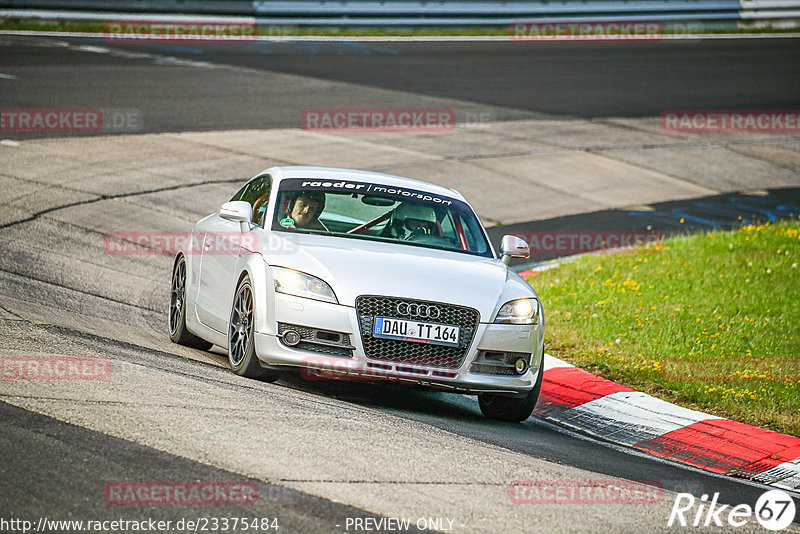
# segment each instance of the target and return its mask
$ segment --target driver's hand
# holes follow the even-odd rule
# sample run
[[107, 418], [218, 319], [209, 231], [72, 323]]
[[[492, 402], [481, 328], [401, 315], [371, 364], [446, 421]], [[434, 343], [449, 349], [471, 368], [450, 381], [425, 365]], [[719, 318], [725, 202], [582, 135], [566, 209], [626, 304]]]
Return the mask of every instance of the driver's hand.
[[432, 231], [428, 228], [423, 226], [418, 226], [420, 227], [415, 228], [411, 234], [410, 237], [417, 237], [421, 236], [430, 235]]

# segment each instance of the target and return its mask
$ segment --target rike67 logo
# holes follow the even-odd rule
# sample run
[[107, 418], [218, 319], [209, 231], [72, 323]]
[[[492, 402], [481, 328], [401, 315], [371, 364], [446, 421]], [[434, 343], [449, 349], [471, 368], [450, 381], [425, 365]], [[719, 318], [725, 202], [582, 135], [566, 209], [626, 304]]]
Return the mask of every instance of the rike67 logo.
[[753, 507], [747, 504], [741, 504], [734, 506], [718, 504], [719, 493], [714, 493], [710, 501], [707, 493], [701, 496], [698, 503], [697, 499], [690, 493], [678, 493], [668, 520], [668, 527], [676, 526], [691, 527], [742, 527], [746, 525], [754, 518], [762, 527], [771, 531], [779, 531], [788, 528], [795, 519], [796, 509], [794, 501], [790, 495], [784, 491], [775, 489], [766, 492], [760, 496]]

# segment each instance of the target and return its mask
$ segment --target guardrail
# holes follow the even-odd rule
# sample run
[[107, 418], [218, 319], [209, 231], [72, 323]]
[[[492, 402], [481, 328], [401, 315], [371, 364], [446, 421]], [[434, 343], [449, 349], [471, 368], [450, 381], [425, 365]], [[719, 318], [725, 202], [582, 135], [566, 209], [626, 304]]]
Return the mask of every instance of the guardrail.
[[[173, 14], [237, 15], [255, 17], [257, 22], [262, 24], [365, 26], [430, 26], [507, 25], [520, 19], [531, 20], [543, 19], [622, 20], [696, 21], [737, 25], [769, 24], [790, 26], [800, 24], [800, 0], [517, 0], [485, 2], [472, 0], [335, 0], [302, 0], [288, 1], [258, 0], [0, 0], [0, 8], [13, 8], [0, 11], [0, 16], [21, 15], [26, 10], [76, 10], [69, 13], [72, 18], [83, 19], [92, 18], [89, 12]], [[47, 13], [36, 11], [42, 18], [64, 18], [47, 17]]]

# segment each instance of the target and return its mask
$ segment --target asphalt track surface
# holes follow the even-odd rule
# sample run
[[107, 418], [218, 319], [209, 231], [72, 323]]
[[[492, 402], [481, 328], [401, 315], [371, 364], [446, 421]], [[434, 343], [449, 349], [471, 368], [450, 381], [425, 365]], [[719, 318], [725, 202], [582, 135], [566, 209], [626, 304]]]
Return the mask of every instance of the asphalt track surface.
[[[284, 487], [266, 483], [185, 459], [15, 407], [0, 402], [3, 450], [13, 461], [5, 462], [0, 483], [3, 494], [0, 504], [4, 517], [38, 517], [67, 519], [62, 512], [69, 511], [69, 519], [93, 518], [102, 521], [124, 520], [141, 521], [144, 516], [157, 521], [176, 520], [176, 514], [170, 507], [141, 505], [125, 506], [109, 506], [105, 500], [98, 499], [98, 481], [144, 480], [175, 481], [223, 481], [256, 486], [252, 494], [257, 497], [255, 504], [217, 505], [217, 517], [246, 517], [248, 521], [279, 518], [280, 527], [290, 532], [307, 532], [326, 531], [336, 524], [344, 524], [347, 517], [356, 518], [371, 517], [364, 511], [341, 505]], [[209, 516], [207, 505], [187, 505], [180, 508], [184, 518], [193, 519]], [[49, 469], [43, 474], [41, 462], [46, 458], [57, 458], [57, 465], [67, 468]], [[46, 481], [34, 475], [46, 475]], [[23, 496], [29, 502], [21, 503]]]
[[[636, 232], [646, 235], [648, 231], [655, 231], [654, 239], [714, 230], [730, 230], [742, 224], [753, 224], [798, 216], [800, 212], [800, 188], [782, 188], [753, 194], [731, 193], [686, 200], [661, 202], [650, 205], [647, 211], [632, 209], [605, 210], [489, 228], [488, 233], [493, 243], [499, 243], [504, 234], [529, 231], [560, 233], [569, 235], [570, 230], [577, 233], [589, 228], [614, 228], [621, 231]], [[543, 249], [533, 251], [528, 260], [513, 260], [512, 266], [522, 266], [544, 262], [568, 255]]]
[[[6, 459], [0, 467], [0, 507], [3, 517], [96, 519], [225, 515], [278, 516], [284, 532], [340, 532], [343, 517], [378, 517], [394, 490], [401, 510], [414, 514], [414, 491], [443, 496], [442, 515], [459, 518], [461, 532], [519, 529], [518, 516], [533, 530], [582, 531], [665, 531], [670, 494], [665, 497], [665, 509], [640, 506], [509, 507], [506, 519], [481, 522], [480, 504], [506, 492], [509, 477], [474, 479], [481, 472], [463, 468], [465, 479], [458, 482], [459, 463], [524, 466], [516, 477], [581, 480], [612, 476], [630, 480], [655, 480], [672, 492], [720, 493], [720, 503], [754, 505], [764, 487], [659, 461], [563, 430], [535, 417], [519, 425], [493, 423], [483, 419], [473, 398], [363, 384], [308, 382], [290, 374], [275, 385], [243, 380], [226, 370], [224, 356], [171, 346], [163, 322], [171, 259], [162, 257], [93, 258], [92, 239], [133, 207], [169, 204], [169, 191], [131, 197], [85, 216], [82, 203], [5, 223], [1, 231], [2, 350], [104, 355], [113, 361], [119, 381], [75, 389], [4, 384], [0, 415], [0, 446]], [[410, 104], [422, 98], [456, 98], [492, 112], [498, 120], [565, 114], [584, 117], [656, 115], [668, 107], [800, 108], [800, 47], [796, 40], [669, 42], [634, 45], [452, 44], [253, 44], [251, 49], [229, 47], [119, 46], [70, 39], [71, 46], [108, 46], [116, 53], [84, 51], [22, 39], [0, 48], [0, 74], [13, 67], [21, 83], [0, 85], [1, 107], [65, 107], [136, 108], [145, 113], [145, 132], [297, 127], [297, 116], [307, 107], [399, 107], [373, 88], [405, 92]], [[122, 508], [110, 506], [102, 499], [103, 484], [116, 480], [212, 480], [253, 481], [264, 498], [256, 508], [207, 509], [155, 507]], [[348, 82], [365, 88], [332, 93], [300, 80], [295, 87], [250, 86], [245, 73], [222, 68], [183, 69], [179, 61], [197, 61]], [[189, 201], [222, 198], [237, 185], [220, 180], [215, 184], [191, 185], [172, 215], [186, 222], [196, 217]], [[121, 56], [145, 52], [174, 57], [173, 68], [153, 68], [153, 57]], [[364, 497], [362, 488], [376, 484], [376, 500]], [[380, 490], [380, 484], [413, 489]], [[594, 213], [594, 221], [617, 215]], [[783, 199], [796, 202], [796, 190]]]
[[[326, 42], [207, 44], [200, 46], [177, 44], [116, 45], [100, 39], [67, 39], [70, 43], [138, 54], [147, 53], [173, 58], [175, 67], [186, 61], [242, 67], [256, 72], [294, 74], [321, 80], [353, 83], [346, 91], [304, 83], [275, 85], [259, 77], [258, 84], [245, 73], [222, 68], [193, 70], [152, 68], [153, 59], [87, 53], [64, 47], [24, 46], [24, 39], [16, 38], [11, 53], [2, 53], [0, 68], [22, 68], [27, 75], [14, 83], [3, 82], [0, 104], [5, 108], [54, 107], [136, 108], [145, 115], [144, 133], [228, 129], [299, 127], [304, 108], [410, 107], [427, 99], [453, 99], [473, 103], [476, 112], [490, 112], [497, 121], [547, 116], [588, 118], [658, 116], [666, 109], [795, 109], [800, 107], [800, 44], [797, 39], [762, 39], [690, 41], [679, 40], [654, 43], [573, 43], [447, 42], [421, 43]], [[398, 91], [410, 96], [398, 102]], [[366, 88], [392, 91], [379, 94]]]

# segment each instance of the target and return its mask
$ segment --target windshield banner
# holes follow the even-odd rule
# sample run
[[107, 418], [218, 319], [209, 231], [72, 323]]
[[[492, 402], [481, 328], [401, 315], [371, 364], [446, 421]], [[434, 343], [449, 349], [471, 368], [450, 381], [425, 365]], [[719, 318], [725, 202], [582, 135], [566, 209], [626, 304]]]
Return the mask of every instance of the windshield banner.
[[288, 179], [281, 182], [281, 191], [318, 191], [336, 193], [346, 193], [371, 194], [400, 201], [410, 200], [430, 203], [441, 206], [463, 205], [463, 202], [431, 193], [397, 186], [359, 182], [349, 180], [305, 179]]

